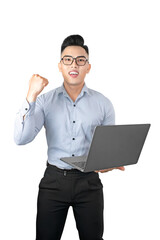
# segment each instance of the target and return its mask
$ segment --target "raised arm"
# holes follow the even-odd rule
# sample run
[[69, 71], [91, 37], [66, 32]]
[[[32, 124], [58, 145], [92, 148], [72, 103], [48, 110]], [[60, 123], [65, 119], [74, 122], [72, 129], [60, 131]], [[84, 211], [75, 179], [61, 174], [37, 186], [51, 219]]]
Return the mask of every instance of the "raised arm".
[[27, 97], [18, 113], [17, 113], [15, 121], [14, 134], [14, 139], [16, 144], [21, 145], [26, 144], [32, 141], [41, 129], [44, 123], [43, 101], [43, 99], [41, 96], [39, 98], [38, 96], [42, 91], [47, 84], [48, 84], [48, 80], [47, 79], [42, 77], [37, 74], [34, 74], [31, 78], [29, 82], [29, 89], [27, 95]]

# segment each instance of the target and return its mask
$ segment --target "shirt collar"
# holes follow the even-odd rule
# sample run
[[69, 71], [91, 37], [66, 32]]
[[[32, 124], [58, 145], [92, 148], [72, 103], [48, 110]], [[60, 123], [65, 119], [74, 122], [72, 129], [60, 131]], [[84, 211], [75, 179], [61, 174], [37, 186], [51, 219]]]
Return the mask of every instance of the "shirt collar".
[[[66, 96], [68, 96], [68, 95], [64, 87], [64, 84], [62, 84], [58, 89], [57, 87], [57, 91], [56, 89], [58, 96], [61, 92], [62, 93]], [[81, 91], [80, 95], [82, 96], [85, 91], [89, 96], [90, 94], [89, 90], [85, 83], [84, 82], [84, 85]]]

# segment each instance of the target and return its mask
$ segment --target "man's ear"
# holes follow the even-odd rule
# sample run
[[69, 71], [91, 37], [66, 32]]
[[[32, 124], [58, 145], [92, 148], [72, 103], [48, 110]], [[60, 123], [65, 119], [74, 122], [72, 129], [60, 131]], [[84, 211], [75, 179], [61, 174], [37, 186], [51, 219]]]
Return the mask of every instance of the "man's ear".
[[58, 64], [59, 72], [62, 72], [61, 62], [59, 63]]
[[89, 73], [91, 68], [91, 64], [88, 64], [87, 73]]

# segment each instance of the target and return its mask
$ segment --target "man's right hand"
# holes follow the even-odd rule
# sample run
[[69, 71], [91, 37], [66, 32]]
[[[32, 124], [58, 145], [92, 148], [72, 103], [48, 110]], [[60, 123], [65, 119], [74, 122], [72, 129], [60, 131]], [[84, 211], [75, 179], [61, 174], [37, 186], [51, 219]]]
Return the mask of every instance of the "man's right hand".
[[36, 101], [36, 99], [37, 97], [48, 84], [49, 83], [47, 79], [37, 74], [33, 74], [29, 82], [29, 89], [27, 95], [27, 101], [30, 102]]

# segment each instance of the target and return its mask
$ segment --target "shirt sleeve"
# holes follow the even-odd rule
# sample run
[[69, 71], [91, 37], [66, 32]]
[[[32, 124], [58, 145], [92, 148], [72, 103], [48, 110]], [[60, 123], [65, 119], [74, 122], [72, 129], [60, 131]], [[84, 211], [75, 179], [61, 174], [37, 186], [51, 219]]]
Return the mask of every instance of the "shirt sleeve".
[[[19, 111], [16, 115], [15, 123], [14, 128], [14, 140], [17, 145], [23, 145], [28, 143], [32, 141], [36, 136], [41, 129], [44, 124], [44, 118], [43, 103], [41, 97], [37, 98], [36, 102], [28, 103], [27, 99], [23, 102], [22, 106]], [[25, 119], [24, 117], [25, 115]]]
[[104, 108], [104, 118], [102, 124], [103, 125], [115, 125], [115, 111], [113, 105], [109, 99], [106, 99], [105, 105]]

